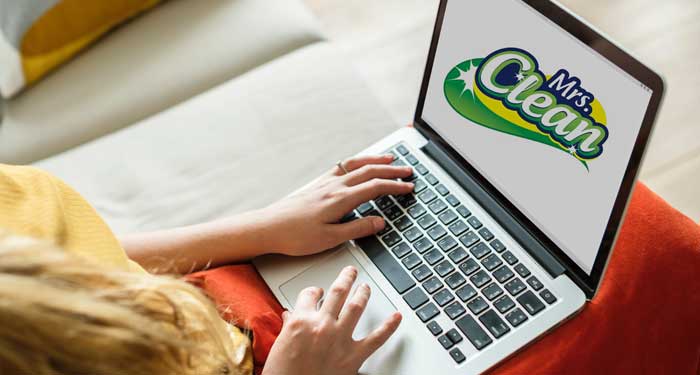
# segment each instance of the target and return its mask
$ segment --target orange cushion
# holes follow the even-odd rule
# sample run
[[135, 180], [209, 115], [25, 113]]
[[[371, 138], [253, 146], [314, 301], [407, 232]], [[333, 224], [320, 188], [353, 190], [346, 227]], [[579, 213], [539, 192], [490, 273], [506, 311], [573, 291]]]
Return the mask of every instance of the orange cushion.
[[[536, 374], [647, 373], [698, 374], [700, 359], [700, 237], [700, 227], [668, 204], [642, 184], [637, 184], [604, 280], [596, 297], [574, 318], [492, 370], [491, 374]], [[260, 369], [281, 326], [281, 308], [265, 284], [251, 265], [233, 265], [195, 274], [191, 277], [220, 305], [229, 309], [221, 314], [225, 319], [238, 318], [240, 326], [253, 330], [256, 367]]]

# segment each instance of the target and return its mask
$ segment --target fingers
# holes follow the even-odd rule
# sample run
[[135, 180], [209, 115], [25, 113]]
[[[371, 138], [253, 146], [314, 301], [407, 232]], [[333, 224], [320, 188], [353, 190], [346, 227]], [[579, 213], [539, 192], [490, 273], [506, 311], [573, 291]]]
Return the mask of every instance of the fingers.
[[367, 358], [386, 342], [397, 329], [402, 319], [401, 313], [395, 311], [380, 327], [376, 329], [365, 338], [359, 341], [360, 347], [360, 351], [365, 359]]
[[356, 185], [375, 179], [389, 179], [389, 180], [408, 177], [412, 174], [412, 168], [407, 166], [401, 167], [386, 165], [379, 165], [375, 164], [373, 165], [366, 165], [349, 173], [344, 177], [347, 185], [350, 186]]
[[392, 180], [380, 179], [378, 178], [349, 188], [346, 200], [347, 208], [346, 212], [351, 210], [363, 203], [384, 195], [404, 195], [412, 192], [414, 187], [413, 183]]
[[336, 240], [336, 242], [341, 243], [353, 239], [365, 237], [376, 233], [384, 229], [386, 224], [383, 218], [374, 216], [369, 216], [346, 223], [333, 225], [331, 229], [333, 232], [333, 236]]
[[[372, 155], [370, 156], [360, 156], [351, 158], [344, 161], [343, 164], [344, 168], [349, 172], [356, 170], [366, 165], [373, 164], [390, 164], [393, 160], [393, 155]], [[341, 170], [337, 167], [333, 167], [334, 174], [339, 176], [347, 173]]]
[[329, 315], [335, 319], [337, 319], [357, 276], [357, 269], [351, 266], [347, 266], [341, 271], [338, 277], [333, 283], [329, 289], [327, 297], [324, 301], [320, 309], [321, 312]]
[[357, 287], [353, 295], [341, 313], [339, 320], [340, 324], [346, 331], [353, 332], [360, 318], [364, 312], [370, 297], [371, 291], [370, 287], [364, 283]]
[[295, 309], [305, 311], [316, 311], [317, 304], [323, 295], [323, 289], [316, 287], [309, 287], [304, 289], [300, 292], [296, 302]]

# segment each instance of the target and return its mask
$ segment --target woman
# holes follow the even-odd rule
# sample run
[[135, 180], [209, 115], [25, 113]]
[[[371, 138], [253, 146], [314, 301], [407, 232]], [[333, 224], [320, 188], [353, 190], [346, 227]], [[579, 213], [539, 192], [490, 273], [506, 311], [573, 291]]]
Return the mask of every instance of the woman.
[[[382, 195], [410, 193], [414, 185], [398, 180], [412, 174], [411, 167], [391, 167], [392, 155], [354, 158], [333, 169], [301, 191], [266, 208], [224, 220], [154, 233], [129, 236], [118, 241], [91, 207], [76, 193], [56, 178], [33, 168], [0, 165], [0, 227], [6, 231], [0, 238], [0, 373], [63, 374], [85, 373], [116, 374], [192, 373], [250, 374], [252, 369], [249, 338], [236, 328], [220, 320], [212, 304], [193, 287], [180, 280], [146, 273], [183, 272], [249, 259], [269, 252], [297, 256], [320, 252], [350, 239], [370, 235], [382, 229], [385, 224], [380, 217], [366, 217], [347, 223], [339, 223], [340, 218], [362, 203]], [[268, 357], [262, 374], [356, 374], [365, 359], [384, 343], [400, 324], [401, 316], [396, 312], [365, 339], [354, 341], [351, 335], [369, 299], [370, 291], [368, 285], [361, 285], [349, 296], [358, 271], [350, 267], [342, 271], [319, 307], [323, 291], [319, 288], [308, 288], [299, 294], [294, 312], [283, 314], [283, 328]]]

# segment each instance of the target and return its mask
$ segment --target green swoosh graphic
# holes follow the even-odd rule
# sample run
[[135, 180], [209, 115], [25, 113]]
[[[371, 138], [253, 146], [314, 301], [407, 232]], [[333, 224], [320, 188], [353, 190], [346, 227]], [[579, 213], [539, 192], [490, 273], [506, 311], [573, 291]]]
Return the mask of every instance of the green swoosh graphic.
[[[447, 75], [444, 82], [444, 93], [447, 100], [453, 109], [463, 117], [477, 124], [493, 130], [520, 137], [544, 144], [555, 148], [569, 154], [562, 147], [545, 134], [529, 130], [504, 119], [485, 106], [473, 92], [475, 86], [467, 87], [464, 81], [458, 79], [463, 72], [475, 71], [483, 59], [478, 58], [465, 61], [455, 66]], [[585, 160], [579, 160], [586, 168], [588, 171], [588, 166]]]

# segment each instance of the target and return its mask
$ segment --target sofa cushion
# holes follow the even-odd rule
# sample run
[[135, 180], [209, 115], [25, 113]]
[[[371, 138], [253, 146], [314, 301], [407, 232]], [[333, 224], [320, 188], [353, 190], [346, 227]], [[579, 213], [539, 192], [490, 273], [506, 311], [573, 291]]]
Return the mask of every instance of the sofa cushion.
[[57, 66], [67, 61], [83, 49], [116, 26], [157, 5], [161, 0], [127, 0], [103, 2], [96, 1], [86, 2], [79, 0], [28, 0], [20, 1], [0, 1], [0, 10], [5, 22], [0, 22], [0, 39], [4, 38], [9, 43], [3, 48], [0, 41], [0, 60], [4, 69], [0, 70], [0, 95], [7, 98], [15, 95], [22, 89], [40, 79]]
[[41, 159], [134, 123], [239, 75], [254, 67], [321, 38], [313, 16], [301, 3], [295, 0], [245, 0], [229, 1], [207, 0], [171, 0], [120, 28], [70, 63], [62, 67], [32, 88], [4, 104], [4, 118], [0, 127], [0, 163], [26, 163]]
[[36, 164], [63, 179], [91, 202], [116, 233], [150, 230], [200, 222], [266, 205], [298, 188], [334, 165], [336, 161], [358, 152], [398, 127], [333, 44], [322, 42], [298, 50], [144, 121]]

